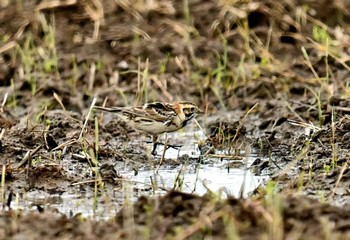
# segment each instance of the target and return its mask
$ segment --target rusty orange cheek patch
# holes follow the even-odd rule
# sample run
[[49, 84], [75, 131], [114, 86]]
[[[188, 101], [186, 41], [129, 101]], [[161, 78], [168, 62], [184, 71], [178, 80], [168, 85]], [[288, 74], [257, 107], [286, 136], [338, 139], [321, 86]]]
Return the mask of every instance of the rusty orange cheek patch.
[[181, 113], [182, 109], [182, 108], [181, 104], [177, 103], [173, 105], [173, 107], [175, 111], [177, 114]]

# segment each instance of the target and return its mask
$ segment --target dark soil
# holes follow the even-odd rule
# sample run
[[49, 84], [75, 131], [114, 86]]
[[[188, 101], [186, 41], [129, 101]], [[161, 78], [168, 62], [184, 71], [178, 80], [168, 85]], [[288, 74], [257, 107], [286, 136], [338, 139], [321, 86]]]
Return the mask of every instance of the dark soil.
[[[199, 239], [210, 237], [217, 239], [237, 238], [248, 239], [350, 239], [349, 210], [350, 191], [349, 148], [350, 111], [349, 90], [350, 69], [349, 65], [350, 5], [345, 1], [228, 1], [115, 1], [111, 0], [73, 1], [0, 1], [0, 144], [1, 186], [0, 239], [117, 239], [121, 238], [140, 239], [188, 238]], [[194, 165], [207, 159], [210, 154], [232, 156], [242, 151], [246, 155], [257, 151], [258, 156], [251, 169], [257, 175], [271, 175], [271, 181], [258, 189], [247, 199], [228, 198], [221, 201], [213, 192], [201, 197], [172, 190], [160, 198], [141, 197], [133, 204], [125, 201], [115, 215], [105, 220], [84, 218], [79, 214], [64, 215], [42, 203], [34, 204], [35, 210], [26, 206], [21, 210], [13, 209], [11, 203], [21, 200], [26, 193], [39, 191], [49, 195], [61, 195], [65, 193], [92, 193], [98, 188], [98, 197], [107, 195], [114, 204], [119, 196], [126, 194], [128, 181], [119, 172], [126, 169], [136, 174], [141, 170], [160, 163], [164, 166], [181, 165], [185, 160]], [[197, 141], [202, 156], [190, 159], [188, 155], [161, 161], [161, 156], [153, 157], [150, 153], [149, 137], [137, 132], [111, 114], [103, 114], [93, 111], [85, 126], [85, 120], [95, 96], [97, 105], [116, 106], [134, 106], [153, 101], [191, 101], [205, 111], [205, 115], [197, 119], [206, 133], [206, 139]], [[192, 144], [175, 141], [174, 145]], [[108, 204], [100, 199], [99, 204]]]
[[[193, 195], [177, 192], [171, 192], [158, 199], [152, 199], [145, 197], [141, 197], [132, 208], [135, 216], [130, 215], [131, 206], [124, 208], [115, 218], [105, 221], [82, 220], [79, 216], [69, 217], [50, 211], [46, 211], [42, 213], [35, 213], [19, 214], [13, 211], [8, 211], [2, 214], [0, 222], [1, 226], [0, 235], [2, 239], [12, 238], [17, 239], [37, 239], [41, 238], [56, 239], [117, 239], [121, 238], [144, 239], [162, 239], [176, 236], [176, 239], [186, 239], [190, 237], [194, 239], [203, 238], [207, 236], [213, 236], [217, 239], [225, 239], [239, 236], [242, 239], [275, 239], [279, 237], [297, 239], [324, 239], [331, 235], [337, 239], [346, 239], [350, 237], [348, 213], [349, 207], [341, 209], [327, 204], [322, 204], [316, 201], [302, 198], [290, 198], [274, 199], [275, 203], [268, 203], [259, 200], [239, 199], [230, 198], [224, 201], [214, 201], [211, 196], [198, 197]], [[281, 215], [280, 219], [276, 218], [275, 211]]]

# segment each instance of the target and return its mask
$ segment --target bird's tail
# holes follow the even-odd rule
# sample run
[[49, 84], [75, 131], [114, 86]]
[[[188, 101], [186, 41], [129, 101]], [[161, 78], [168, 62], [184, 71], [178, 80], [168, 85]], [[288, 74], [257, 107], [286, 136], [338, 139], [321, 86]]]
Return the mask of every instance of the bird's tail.
[[113, 113], [121, 112], [122, 110], [122, 108], [115, 107], [111, 108], [104, 107], [98, 106], [94, 106], [94, 110], [95, 109], [108, 112], [115, 112]]

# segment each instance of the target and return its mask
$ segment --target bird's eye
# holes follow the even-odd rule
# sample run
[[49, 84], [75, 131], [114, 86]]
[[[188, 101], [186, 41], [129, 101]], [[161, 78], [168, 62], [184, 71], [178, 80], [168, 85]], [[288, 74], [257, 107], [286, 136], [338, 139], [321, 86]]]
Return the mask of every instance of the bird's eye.
[[196, 108], [192, 107], [190, 108], [191, 112], [194, 112], [196, 110], [194, 109]]

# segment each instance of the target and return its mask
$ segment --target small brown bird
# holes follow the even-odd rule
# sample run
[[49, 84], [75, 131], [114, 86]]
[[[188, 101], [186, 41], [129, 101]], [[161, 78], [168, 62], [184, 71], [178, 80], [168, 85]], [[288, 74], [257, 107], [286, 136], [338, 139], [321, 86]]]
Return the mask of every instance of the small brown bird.
[[153, 136], [153, 147], [152, 154], [155, 155], [156, 151], [158, 135], [167, 132], [174, 132], [184, 127], [198, 114], [204, 113], [193, 103], [185, 101], [173, 103], [166, 103], [158, 102], [148, 103], [143, 106], [133, 107], [115, 107], [109, 108], [105, 107], [95, 106], [95, 109], [115, 113], [130, 126], [139, 131], [144, 132]]

